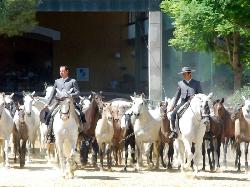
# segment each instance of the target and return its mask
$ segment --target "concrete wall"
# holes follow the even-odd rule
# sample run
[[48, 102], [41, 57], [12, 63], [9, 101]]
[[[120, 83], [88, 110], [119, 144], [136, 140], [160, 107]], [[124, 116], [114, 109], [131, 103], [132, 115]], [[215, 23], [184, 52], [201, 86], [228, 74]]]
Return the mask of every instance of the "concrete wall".
[[[121, 66], [126, 66], [129, 72], [133, 74], [134, 72], [134, 61], [131, 54], [132, 50], [132, 47], [128, 45], [127, 39], [127, 35], [128, 13], [71, 13], [67, 12], [61, 13], [52, 13], [38, 12], [37, 17], [40, 26], [50, 28], [60, 32], [61, 36], [61, 40], [57, 41], [53, 41], [53, 72], [54, 78], [59, 77], [59, 66], [64, 64], [69, 65], [72, 77], [76, 77], [76, 68], [78, 67], [89, 68], [89, 82], [79, 82], [81, 91], [98, 90], [108, 90], [110, 86], [110, 82], [112, 78], [114, 79], [121, 80], [122, 76]], [[121, 57], [117, 58], [114, 57], [116, 53], [120, 53]]]

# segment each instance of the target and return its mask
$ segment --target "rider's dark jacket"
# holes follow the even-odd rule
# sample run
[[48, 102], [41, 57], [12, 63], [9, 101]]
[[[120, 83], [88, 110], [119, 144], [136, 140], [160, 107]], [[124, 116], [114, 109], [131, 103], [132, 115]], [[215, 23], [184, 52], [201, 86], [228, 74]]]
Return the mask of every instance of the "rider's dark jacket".
[[178, 86], [177, 91], [175, 96], [174, 105], [172, 106], [176, 106], [177, 103], [180, 98], [182, 102], [187, 102], [188, 99], [195, 94], [202, 93], [201, 84], [200, 86], [200, 81], [199, 81], [192, 79], [189, 82], [185, 80], [180, 81], [178, 82]]
[[58, 91], [64, 92], [68, 92], [72, 89], [73, 89], [71, 93], [70, 94], [73, 98], [77, 98], [80, 94], [79, 88], [77, 83], [76, 80], [68, 77], [69, 78], [63, 79], [64, 78], [56, 79], [54, 84], [54, 88], [48, 100], [48, 104], [50, 104], [51, 103], [53, 99], [56, 94], [56, 88], [60, 90]]

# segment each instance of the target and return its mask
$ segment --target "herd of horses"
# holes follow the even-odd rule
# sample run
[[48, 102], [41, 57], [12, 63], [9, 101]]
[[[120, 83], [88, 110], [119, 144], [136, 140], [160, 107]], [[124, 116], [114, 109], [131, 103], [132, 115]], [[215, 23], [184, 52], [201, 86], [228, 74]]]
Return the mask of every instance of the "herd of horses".
[[[101, 92], [97, 93], [93, 92], [89, 97], [79, 97], [80, 101], [78, 104], [85, 117], [85, 121], [80, 128], [75, 109], [74, 99], [70, 96], [70, 92], [62, 94], [68, 96], [59, 101], [59, 109], [54, 117], [53, 124], [53, 129], [55, 137], [55, 143], [46, 144], [48, 130], [44, 120], [41, 120], [41, 112], [46, 106], [47, 100], [52, 90], [52, 86], [46, 87], [46, 95], [43, 97], [34, 96], [35, 92], [31, 93], [23, 92], [23, 103], [13, 101], [13, 94], [7, 95], [0, 93], [0, 151], [4, 166], [9, 168], [9, 146], [12, 140], [14, 147], [13, 151], [15, 155], [14, 161], [19, 160], [20, 168], [25, 167], [25, 161], [30, 162], [31, 151], [35, 144], [37, 137], [40, 143], [40, 154], [46, 154], [50, 158], [52, 150], [56, 157], [61, 168], [63, 177], [68, 178], [74, 178], [74, 170], [78, 170], [80, 164], [83, 169], [88, 163], [89, 153], [92, 152], [92, 163], [93, 167], [98, 167], [97, 159], [99, 156], [100, 162], [99, 169], [104, 171], [104, 158], [106, 155], [107, 161], [107, 167], [110, 171], [113, 164], [112, 157], [114, 157], [116, 167], [122, 164], [123, 152], [125, 149], [124, 171], [127, 171], [129, 151], [131, 154], [131, 163], [138, 172], [143, 164], [143, 152], [146, 157], [146, 162], [149, 169], [158, 169], [160, 161], [163, 167], [173, 168], [174, 158], [178, 165], [178, 168], [184, 171], [192, 167], [194, 172], [198, 173], [198, 166], [203, 156], [203, 165], [202, 169], [205, 170], [206, 153], [208, 154], [210, 170], [214, 170], [220, 167], [220, 157], [221, 143], [223, 146], [223, 164], [227, 166], [227, 151], [229, 143], [233, 144], [236, 150], [235, 165], [240, 172], [241, 167], [240, 159], [243, 145], [245, 157], [245, 169], [248, 170], [248, 163], [247, 159], [248, 147], [250, 140], [250, 99], [243, 97], [244, 103], [242, 106], [231, 109], [226, 107], [224, 103], [224, 99], [212, 100], [212, 93], [208, 94], [198, 94], [193, 97], [187, 109], [178, 120], [178, 138], [174, 139], [168, 139], [171, 131], [169, 118], [170, 114], [169, 110], [172, 106], [172, 100], [161, 101], [157, 106], [150, 105], [150, 100], [146, 99], [144, 94], [136, 95], [131, 96], [131, 100], [121, 98], [105, 101]], [[167, 156], [168, 164], [164, 163]], [[156, 163], [152, 161], [154, 156]], [[58, 89], [56, 93], [61, 94]], [[80, 159], [77, 158], [80, 152]], [[50, 110], [54, 106], [49, 106]]]

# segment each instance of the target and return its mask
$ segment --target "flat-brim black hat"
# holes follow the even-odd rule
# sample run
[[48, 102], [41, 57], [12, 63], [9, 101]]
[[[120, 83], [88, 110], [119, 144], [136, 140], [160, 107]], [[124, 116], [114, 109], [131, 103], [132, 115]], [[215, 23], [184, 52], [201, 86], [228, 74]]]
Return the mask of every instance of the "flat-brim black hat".
[[182, 72], [177, 73], [180, 74], [181, 74], [189, 72], [194, 72], [196, 70], [194, 70], [189, 67], [183, 67], [181, 71]]

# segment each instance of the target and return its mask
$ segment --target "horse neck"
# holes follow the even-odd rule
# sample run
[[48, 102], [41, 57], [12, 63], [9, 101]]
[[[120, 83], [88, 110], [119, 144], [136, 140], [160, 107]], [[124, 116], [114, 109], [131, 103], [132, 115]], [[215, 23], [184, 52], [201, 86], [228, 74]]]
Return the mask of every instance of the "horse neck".
[[146, 121], [148, 121], [153, 118], [149, 112], [148, 108], [144, 105], [143, 106], [143, 107], [141, 111], [139, 116], [139, 120], [143, 122]]
[[195, 102], [194, 98], [193, 100], [191, 100], [189, 108], [188, 106], [188, 110], [190, 110], [193, 115], [193, 118], [196, 118], [197, 120], [201, 118], [200, 113], [200, 109], [196, 109], [200, 107], [197, 107], [198, 103], [197, 105], [198, 102], [195, 103]]

